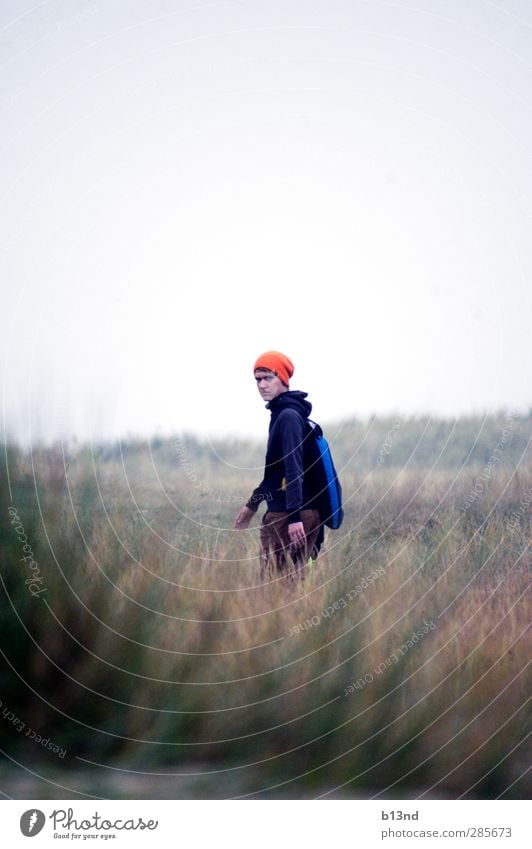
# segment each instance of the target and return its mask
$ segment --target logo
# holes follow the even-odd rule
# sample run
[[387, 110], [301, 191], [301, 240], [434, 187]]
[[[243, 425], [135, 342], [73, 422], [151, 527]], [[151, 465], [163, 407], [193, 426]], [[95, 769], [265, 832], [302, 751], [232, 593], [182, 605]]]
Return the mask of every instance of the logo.
[[43, 812], [37, 809], [31, 809], [22, 814], [20, 821], [20, 828], [23, 835], [27, 837], [32, 837], [40, 833], [45, 823], [46, 818]]

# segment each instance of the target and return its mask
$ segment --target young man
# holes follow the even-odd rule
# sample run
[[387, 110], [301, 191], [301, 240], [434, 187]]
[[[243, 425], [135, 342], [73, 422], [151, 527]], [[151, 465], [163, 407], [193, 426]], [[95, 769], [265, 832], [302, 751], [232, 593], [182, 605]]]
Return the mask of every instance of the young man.
[[260, 532], [262, 565], [267, 570], [274, 563], [278, 572], [284, 573], [290, 571], [287, 561], [287, 553], [291, 556], [294, 567], [304, 578], [304, 567], [310, 555], [315, 557], [323, 540], [323, 530], [311, 487], [310, 475], [305, 472], [305, 439], [307, 432], [305, 421], [313, 407], [306, 399], [308, 393], [289, 389], [289, 381], [294, 371], [293, 363], [288, 357], [278, 351], [267, 351], [256, 360], [253, 370], [259, 393], [271, 412], [264, 478], [237, 515], [235, 525], [237, 529], [246, 529], [262, 500], [266, 502], [267, 510], [263, 517]]

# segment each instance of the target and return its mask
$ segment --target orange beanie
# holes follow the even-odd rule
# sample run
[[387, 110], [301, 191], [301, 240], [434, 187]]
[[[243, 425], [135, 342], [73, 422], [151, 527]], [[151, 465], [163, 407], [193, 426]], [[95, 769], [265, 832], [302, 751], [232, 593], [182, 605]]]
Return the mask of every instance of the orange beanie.
[[253, 371], [259, 368], [263, 368], [273, 372], [277, 375], [287, 387], [289, 384], [289, 380], [292, 376], [294, 372], [294, 366], [291, 360], [283, 354], [277, 351], [268, 351], [259, 356], [254, 365]]

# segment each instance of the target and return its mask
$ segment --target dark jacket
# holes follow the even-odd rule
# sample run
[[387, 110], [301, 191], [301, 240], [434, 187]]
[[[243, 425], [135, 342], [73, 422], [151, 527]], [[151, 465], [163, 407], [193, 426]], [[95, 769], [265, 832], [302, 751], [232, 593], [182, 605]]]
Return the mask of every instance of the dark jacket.
[[311, 490], [309, 476], [305, 474], [305, 438], [309, 436], [305, 421], [312, 409], [312, 405], [306, 398], [308, 393], [297, 390], [287, 390], [265, 405], [271, 414], [265, 464], [264, 479], [254, 491], [246, 506], [255, 512], [261, 502], [265, 499], [269, 511], [290, 512], [289, 521], [293, 523], [300, 521], [300, 510], [316, 508]]

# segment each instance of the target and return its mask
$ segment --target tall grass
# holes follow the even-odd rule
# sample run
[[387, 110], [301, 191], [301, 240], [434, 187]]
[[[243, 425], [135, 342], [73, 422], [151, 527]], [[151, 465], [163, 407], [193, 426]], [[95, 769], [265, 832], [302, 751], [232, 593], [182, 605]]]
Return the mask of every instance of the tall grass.
[[[114, 453], [81, 448], [68, 454], [61, 446], [24, 453], [11, 445], [7, 451], [0, 491], [0, 547], [3, 607], [0, 643], [2, 708], [68, 751], [64, 759], [36, 744], [4, 717], [0, 727], [2, 749], [17, 763], [38, 767], [43, 780], [29, 793], [65, 797], [65, 790], [42, 782], [61, 772], [70, 775], [69, 792], [96, 795], [110, 773], [118, 782], [107, 794], [128, 795], [126, 780], [141, 780], [144, 794], [215, 797], [404, 796], [521, 798], [525, 793], [527, 706], [527, 603], [532, 475], [527, 462], [498, 464], [472, 499], [483, 466], [431, 469], [374, 465], [363, 474], [348, 466], [342, 475], [347, 514], [341, 531], [328, 533], [320, 558], [299, 583], [274, 575], [262, 582], [258, 563], [256, 525], [243, 533], [233, 530], [234, 514], [257, 480], [255, 471], [214, 469], [196, 444], [193, 464], [199, 486], [172, 457], [168, 442]], [[15, 509], [42, 577], [42, 593], [32, 597], [10, 508]], [[166, 775], [163, 793], [153, 773]], [[252, 448], [241, 465], [252, 466]]]

